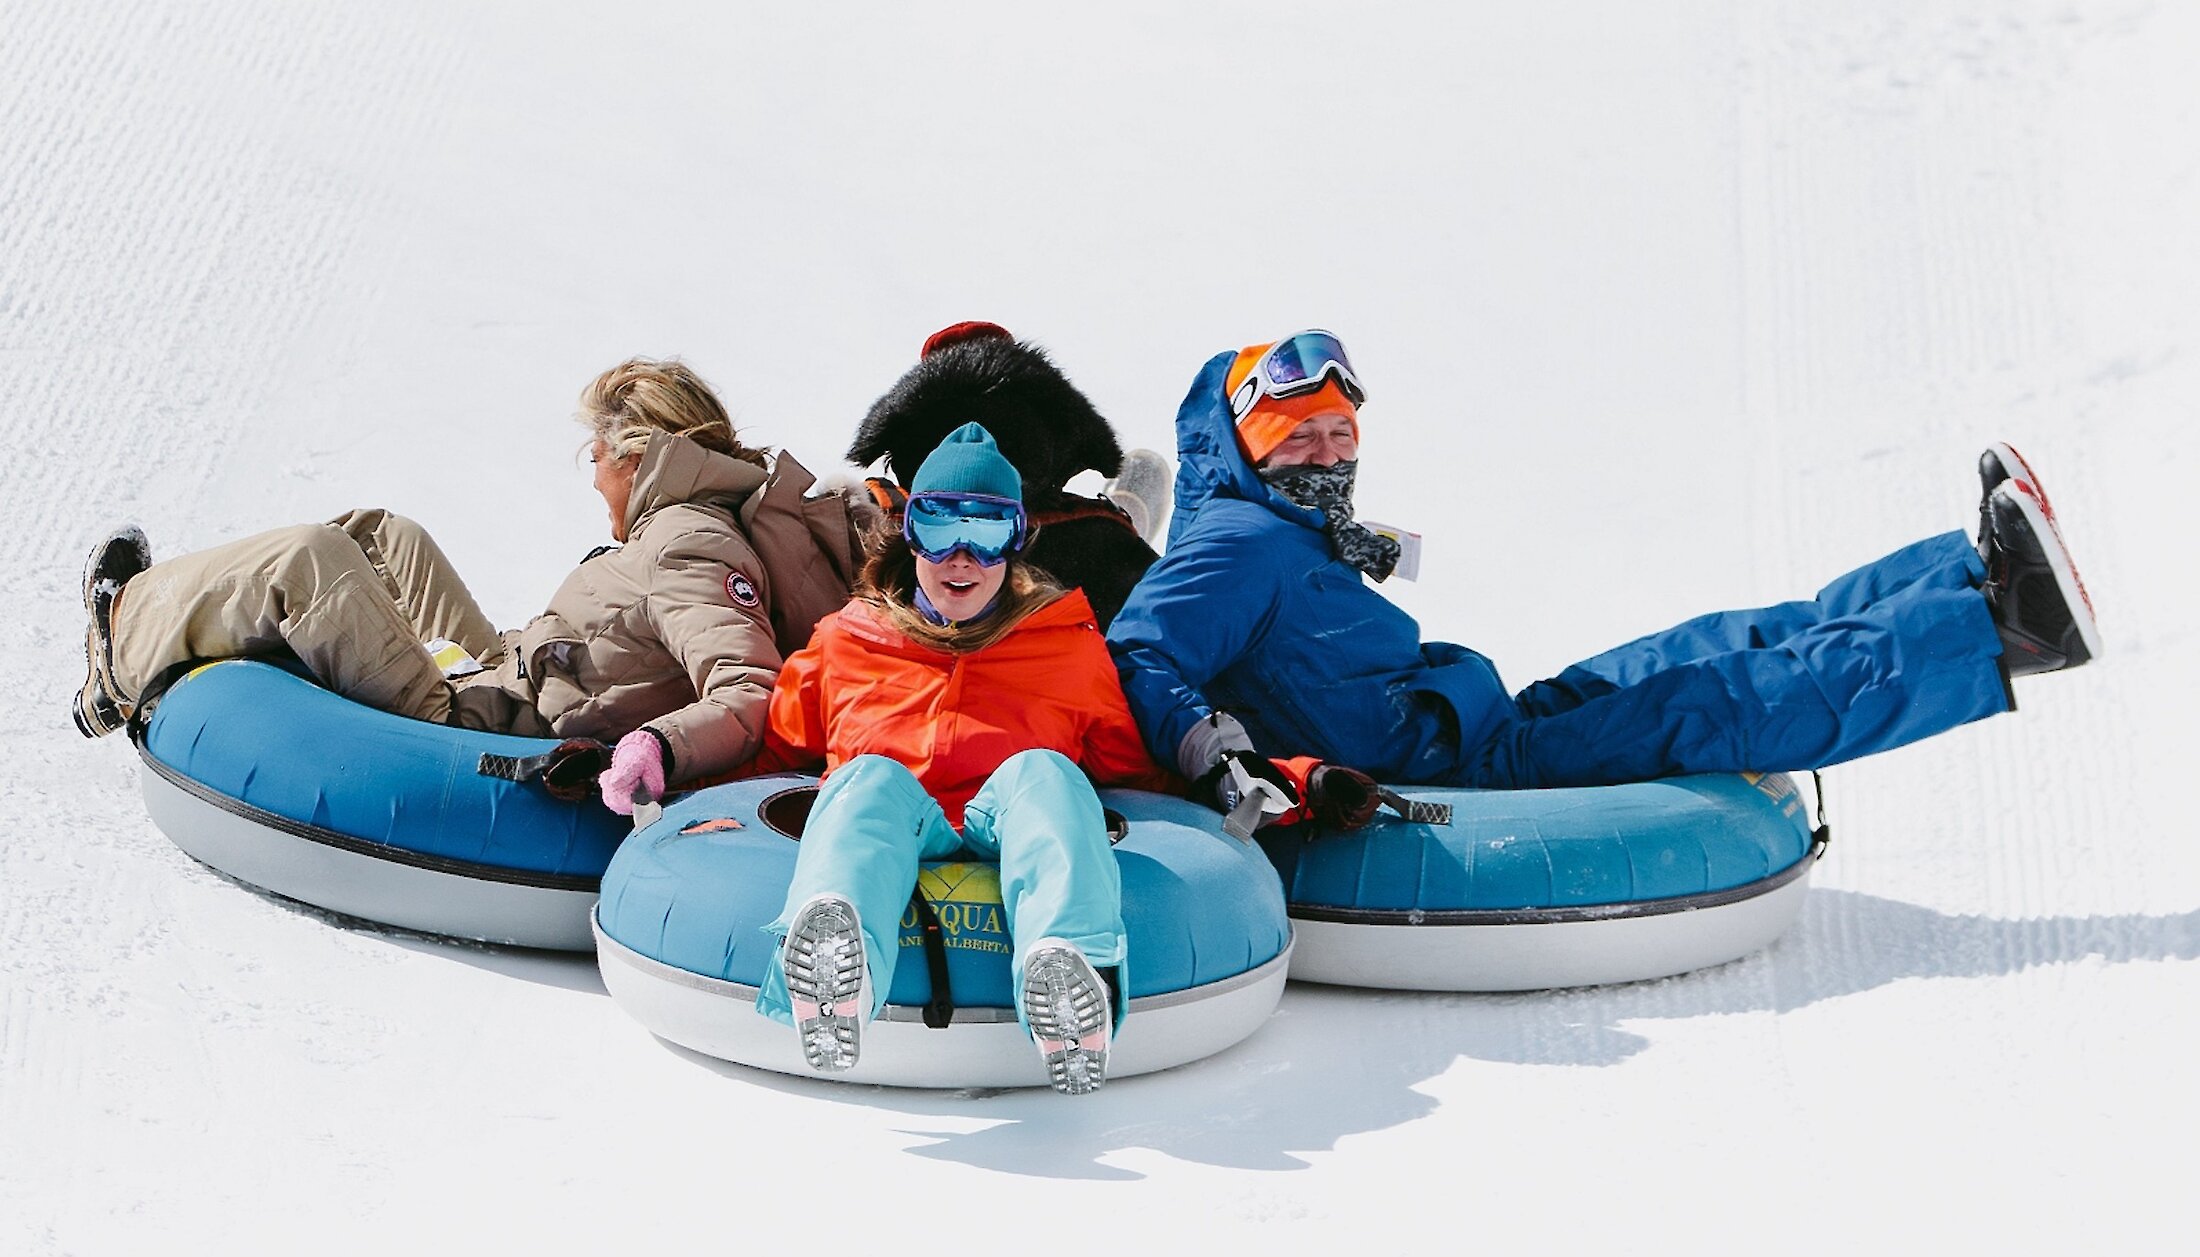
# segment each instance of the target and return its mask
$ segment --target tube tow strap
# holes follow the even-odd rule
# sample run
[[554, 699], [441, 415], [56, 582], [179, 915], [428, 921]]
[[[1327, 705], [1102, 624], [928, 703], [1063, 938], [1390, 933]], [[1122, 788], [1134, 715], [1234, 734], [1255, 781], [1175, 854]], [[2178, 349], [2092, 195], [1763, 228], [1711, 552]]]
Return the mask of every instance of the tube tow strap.
[[954, 1006], [942, 927], [937, 912], [919, 888], [912, 892], [911, 903], [919, 923], [930, 982], [931, 994], [923, 1009], [923, 1022], [930, 1029], [945, 1029], [952, 1023]]

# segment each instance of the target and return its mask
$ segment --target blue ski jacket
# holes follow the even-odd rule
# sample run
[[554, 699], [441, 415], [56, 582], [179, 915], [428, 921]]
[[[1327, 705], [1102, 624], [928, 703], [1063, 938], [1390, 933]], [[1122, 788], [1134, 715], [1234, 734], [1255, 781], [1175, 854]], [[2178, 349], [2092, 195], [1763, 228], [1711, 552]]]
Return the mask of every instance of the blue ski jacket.
[[1175, 504], [1166, 551], [1139, 582], [1107, 634], [1131, 708], [1151, 753], [1163, 764], [1175, 764], [1179, 744], [1192, 726], [1218, 708], [1237, 717], [1264, 756], [1312, 755], [1400, 783], [1448, 779], [1461, 750], [1487, 738], [1515, 710], [1494, 666], [1481, 654], [1451, 643], [1421, 642], [1418, 622], [1367, 585], [1358, 570], [1332, 556], [1320, 512], [1287, 501], [1258, 477], [1237, 446], [1222, 383], [1234, 355], [1225, 351], [1205, 363], [1178, 411]]
[[1188, 729], [1216, 709], [1234, 714], [1264, 756], [1312, 755], [1396, 782], [1511, 788], [1598, 785], [1689, 772], [1817, 768], [1891, 748], [2009, 708], [1998, 628], [1980, 586], [1986, 573], [1977, 548], [1960, 531], [1931, 536], [1837, 578], [1810, 600], [1705, 615], [1608, 651], [1510, 696], [1488, 658], [1455, 644], [1420, 642], [1418, 624], [1332, 555], [1319, 512], [1292, 505], [1261, 481], [1239, 451], [1221, 387], [1232, 353], [1208, 361], [1178, 412], [1180, 466], [1168, 549], [1137, 586], [1107, 634], [1127, 699], [1153, 756], [1171, 764]]

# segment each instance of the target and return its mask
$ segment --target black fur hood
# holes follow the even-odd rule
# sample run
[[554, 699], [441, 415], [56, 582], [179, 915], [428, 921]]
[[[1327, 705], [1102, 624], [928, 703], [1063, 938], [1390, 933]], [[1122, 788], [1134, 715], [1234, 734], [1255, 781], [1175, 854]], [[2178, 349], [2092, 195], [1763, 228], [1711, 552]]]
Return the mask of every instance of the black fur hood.
[[926, 457], [950, 431], [969, 421], [981, 424], [1024, 479], [1027, 497], [1035, 490], [1059, 493], [1070, 479], [1088, 468], [1111, 477], [1121, 470], [1123, 451], [1109, 423], [1037, 345], [996, 337], [948, 344], [926, 355], [869, 409], [846, 455], [850, 462], [863, 467], [884, 456], [891, 476], [905, 486]]

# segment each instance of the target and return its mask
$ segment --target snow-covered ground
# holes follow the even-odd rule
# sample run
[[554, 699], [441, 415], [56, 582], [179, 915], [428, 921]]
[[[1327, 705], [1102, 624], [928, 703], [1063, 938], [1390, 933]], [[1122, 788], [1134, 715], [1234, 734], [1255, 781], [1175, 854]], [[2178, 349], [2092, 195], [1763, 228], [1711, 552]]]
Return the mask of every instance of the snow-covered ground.
[[[1490, 1251], [1630, 1250], [1652, 1238], [1705, 1250], [2153, 1251], [2186, 1232], [2200, 998], [2200, 849], [2189, 809], [2199, 671], [2190, 516], [2200, 395], [2200, 10], [2165, 0], [1781, 0], [1035, 5], [76, 4], [16, 0], [0, 10], [0, 551], [12, 614], [0, 633], [0, 1253], [613, 1251], [869, 1243], [1021, 1251], [1118, 1249], [1271, 1222], [1285, 1246], [1385, 1235]], [[665, 1047], [608, 1000], [590, 961], [362, 930], [245, 890], [186, 859], [144, 818], [129, 746], [79, 740], [64, 713], [80, 674], [82, 553], [111, 522], [140, 520], [162, 554], [374, 502], [425, 520], [501, 623], [524, 618], [603, 530], [567, 414], [586, 379], [628, 353], [683, 354], [722, 390], [751, 434], [825, 467], [930, 330], [988, 317], [1048, 346], [1133, 444], [1170, 449], [1173, 406], [1206, 355], [1313, 323], [1341, 332], [1370, 380], [1363, 510], [1430, 534], [1424, 580], [1395, 594], [1430, 631], [1489, 651], [1516, 684], [1691, 612], [1797, 596], [1854, 562], [1973, 518], [1975, 451], [2008, 438], [2042, 470], [2103, 613], [2105, 661], [2021, 686], [2023, 712], [1829, 774], [1837, 835], [1799, 927], [1768, 952], [1709, 972], [1627, 988], [1502, 997], [1395, 995], [1294, 985], [1272, 1023], [1232, 1051], [1094, 1097], [890, 1091], [768, 1076]]]

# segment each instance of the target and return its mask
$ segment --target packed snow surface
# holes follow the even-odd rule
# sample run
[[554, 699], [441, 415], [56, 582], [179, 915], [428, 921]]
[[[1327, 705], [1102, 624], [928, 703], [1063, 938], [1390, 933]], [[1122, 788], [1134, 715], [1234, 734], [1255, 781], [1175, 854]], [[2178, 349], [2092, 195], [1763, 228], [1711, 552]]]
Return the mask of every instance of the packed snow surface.
[[[2200, 10], [2139, 0], [1937, 0], [1031, 6], [426, 3], [75, 5], [29, 0], [0, 10], [0, 548], [8, 595], [0, 849], [0, 1253], [754, 1251], [757, 1244], [1127, 1252], [1263, 1223], [1294, 1248], [1409, 1235], [1468, 1251], [1703, 1250], [2095, 1252], [2162, 1248], [2187, 1233], [2200, 998], [2200, 849], [2189, 807], [2200, 671], [2191, 526], [2200, 350]], [[2107, 658], [2083, 671], [2020, 683], [2021, 712], [1827, 774], [1836, 834], [1798, 927], [1763, 955], [1661, 983], [1499, 998], [1292, 987], [1270, 1025], [1218, 1057], [1073, 1101], [1047, 1093], [902, 1092], [767, 1075], [668, 1048], [608, 1000], [591, 961], [373, 930], [252, 892], [190, 861], [145, 819], [130, 746], [77, 738], [65, 710], [81, 675], [80, 563], [106, 527], [140, 521], [162, 555], [374, 503], [424, 520], [500, 624], [521, 621], [607, 529], [568, 417], [581, 384], [627, 354], [683, 355], [723, 391], [749, 434], [824, 469], [931, 330], [988, 318], [1048, 347], [1133, 445], [1171, 451], [1174, 406], [1207, 355], [1313, 324], [1341, 332], [1369, 383], [1361, 509], [1428, 535], [1421, 581], [1392, 591], [1428, 631], [1491, 653], [1515, 685], [1693, 612], [1799, 597], [1856, 562], [1975, 518], [1977, 450], [2006, 438], [2040, 469], [2100, 608]]]

